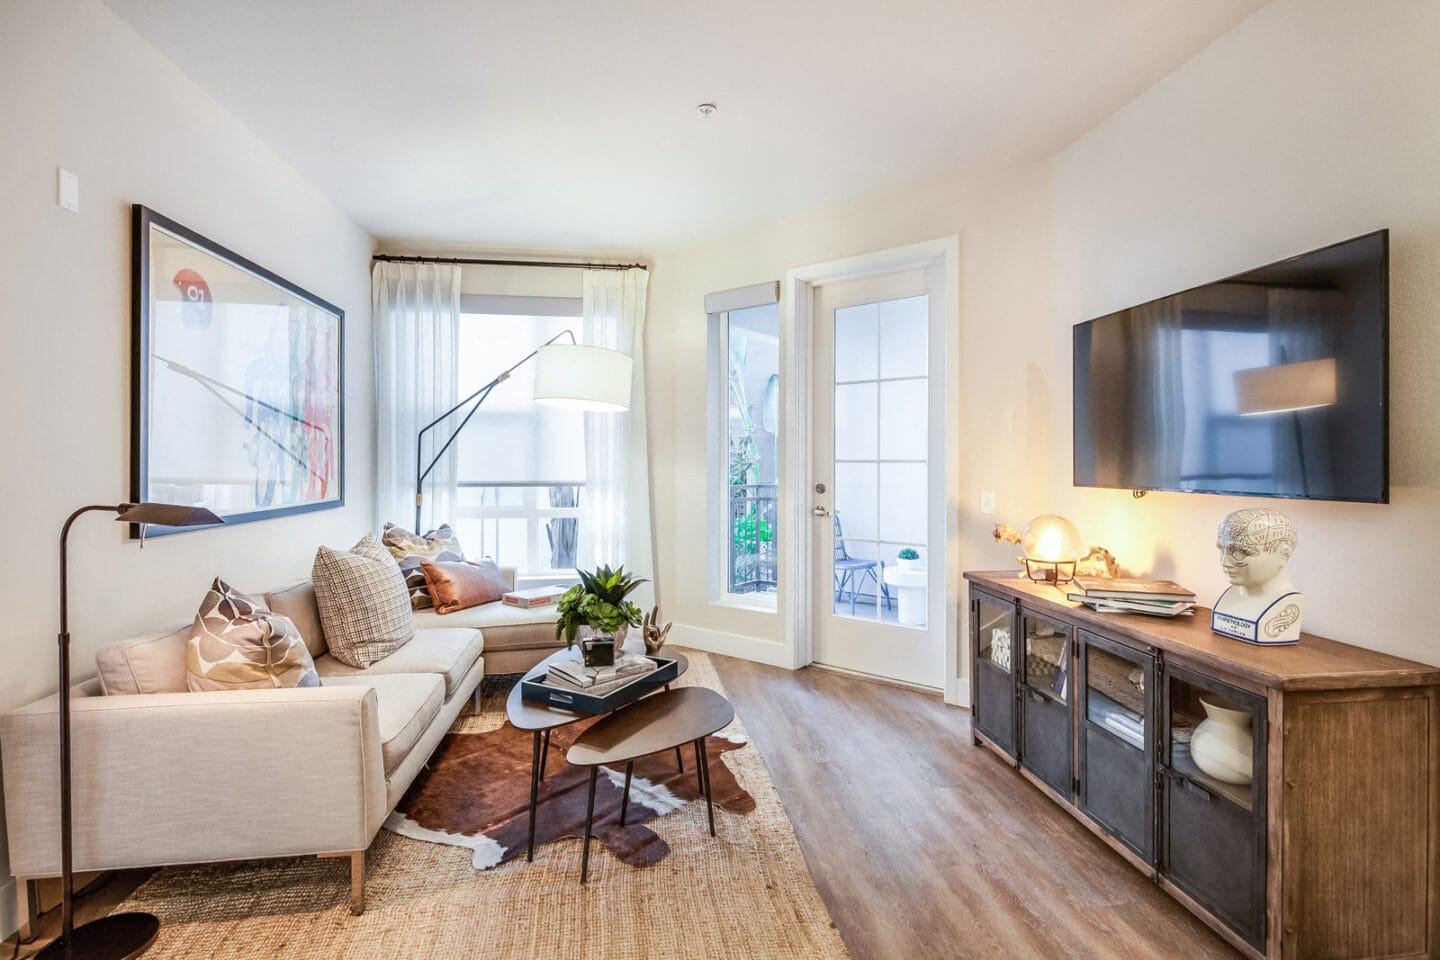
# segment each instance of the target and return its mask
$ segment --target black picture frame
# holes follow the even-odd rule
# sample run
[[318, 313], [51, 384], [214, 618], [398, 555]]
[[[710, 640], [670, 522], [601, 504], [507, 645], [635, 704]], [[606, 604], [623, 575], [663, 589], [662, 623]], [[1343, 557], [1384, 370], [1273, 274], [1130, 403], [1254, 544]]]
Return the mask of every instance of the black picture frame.
[[[345, 389], [344, 310], [142, 204], [133, 204], [132, 219], [131, 496], [133, 502], [202, 503], [231, 525], [342, 507], [345, 502]], [[170, 281], [174, 291], [156, 289], [154, 270], [170, 268], [188, 262]], [[151, 526], [145, 536], [165, 535], [203, 528]], [[235, 341], [258, 342], [269, 331], [269, 339], [251, 355]], [[197, 266], [204, 266], [225, 292], [218, 297]], [[158, 461], [175, 475], [151, 476]], [[283, 375], [274, 360], [283, 353]], [[285, 341], [277, 345], [276, 332], [285, 332]], [[178, 359], [159, 350], [184, 353]]]

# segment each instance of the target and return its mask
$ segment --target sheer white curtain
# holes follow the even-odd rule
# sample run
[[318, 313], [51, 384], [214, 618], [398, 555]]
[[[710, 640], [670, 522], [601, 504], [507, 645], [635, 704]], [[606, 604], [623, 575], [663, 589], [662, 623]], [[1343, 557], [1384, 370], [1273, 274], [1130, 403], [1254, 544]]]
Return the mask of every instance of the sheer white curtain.
[[[457, 265], [379, 262], [371, 275], [376, 381], [377, 461], [376, 525], [389, 521], [407, 528], [414, 523], [417, 436], [419, 430], [458, 401], [457, 351], [461, 271]], [[422, 526], [432, 526], [450, 519], [456, 492], [456, 458], [446, 455], [426, 482]], [[426, 463], [450, 434], [444, 425], [428, 433], [422, 454]]]
[[[647, 300], [648, 272], [641, 267], [624, 270], [584, 270], [582, 342], [618, 350], [632, 356], [633, 368], [630, 409], [621, 414], [586, 413], [586, 481], [581, 566], [621, 563], [640, 577], [654, 578], [651, 526], [644, 381], [644, 330]], [[653, 601], [653, 585], [646, 585], [634, 599], [644, 607]]]

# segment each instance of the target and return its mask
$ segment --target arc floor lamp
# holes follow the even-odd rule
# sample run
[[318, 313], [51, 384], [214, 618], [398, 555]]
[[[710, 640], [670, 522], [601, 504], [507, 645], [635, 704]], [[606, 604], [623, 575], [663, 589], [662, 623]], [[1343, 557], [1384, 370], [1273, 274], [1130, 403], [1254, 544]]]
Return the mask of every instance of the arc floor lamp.
[[63, 525], [60, 542], [60, 624], [58, 660], [59, 679], [62, 924], [61, 935], [37, 954], [38, 960], [126, 960], [140, 955], [150, 946], [159, 930], [159, 919], [147, 913], [117, 913], [75, 928], [73, 911], [72, 798], [70, 725], [70, 637], [68, 629], [68, 578], [67, 541], [71, 527], [81, 515], [92, 512], [114, 513], [116, 521], [134, 524], [145, 525], [194, 526], [224, 523], [222, 519], [203, 507], [143, 502], [85, 506], [72, 513]]
[[[515, 370], [533, 358], [536, 362], [534, 397], [535, 403], [596, 412], [623, 412], [629, 409], [632, 380], [632, 358], [627, 354], [607, 348], [579, 344], [572, 331], [567, 329], [558, 334], [423, 427], [418, 433], [416, 443], [415, 531], [420, 534], [424, 482], [496, 386], [508, 379]], [[423, 442], [427, 433], [472, 402], [471, 406], [447, 440], [426, 464], [423, 457]], [[558, 343], [568, 336], [570, 343]]]

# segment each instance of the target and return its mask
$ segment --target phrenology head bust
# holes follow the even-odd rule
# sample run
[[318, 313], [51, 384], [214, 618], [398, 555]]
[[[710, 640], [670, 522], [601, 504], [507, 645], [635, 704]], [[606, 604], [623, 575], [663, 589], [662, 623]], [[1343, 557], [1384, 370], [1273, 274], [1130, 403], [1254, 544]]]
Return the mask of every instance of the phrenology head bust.
[[1298, 539], [1294, 522], [1278, 511], [1268, 508], [1246, 508], [1229, 514], [1220, 524], [1217, 541], [1223, 568], [1230, 582], [1250, 590], [1259, 589], [1277, 577], [1293, 554]]

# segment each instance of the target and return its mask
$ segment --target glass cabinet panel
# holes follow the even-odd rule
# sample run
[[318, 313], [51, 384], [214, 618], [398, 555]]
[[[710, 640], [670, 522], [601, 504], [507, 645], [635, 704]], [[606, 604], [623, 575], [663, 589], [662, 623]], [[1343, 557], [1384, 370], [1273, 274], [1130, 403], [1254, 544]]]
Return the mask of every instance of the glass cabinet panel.
[[1138, 657], [1133, 660], [1088, 643], [1085, 648], [1086, 716], [1089, 721], [1124, 742], [1138, 749], [1144, 750], [1146, 739], [1145, 683], [1146, 672]]
[[1169, 767], [1177, 774], [1249, 811], [1254, 808], [1256, 755], [1264, 756], [1259, 734], [1263, 727], [1263, 702], [1238, 691], [1222, 694], [1180, 675], [1172, 674], [1167, 679], [1168, 741]]
[[1013, 662], [1012, 613], [1014, 609], [982, 597], [976, 602], [976, 632], [977, 658], [1008, 673], [1012, 670]]
[[1068, 703], [1070, 647], [1070, 630], [1045, 619], [1024, 613], [1022, 619], [1024, 634], [1025, 666], [1025, 682], [1031, 689], [1058, 703]]

